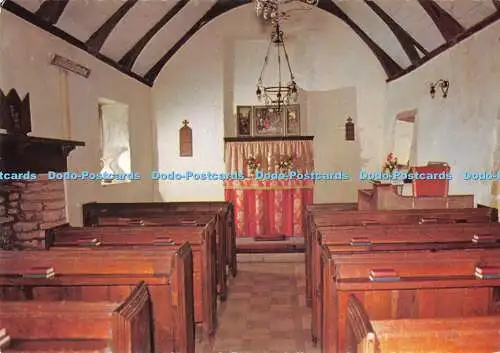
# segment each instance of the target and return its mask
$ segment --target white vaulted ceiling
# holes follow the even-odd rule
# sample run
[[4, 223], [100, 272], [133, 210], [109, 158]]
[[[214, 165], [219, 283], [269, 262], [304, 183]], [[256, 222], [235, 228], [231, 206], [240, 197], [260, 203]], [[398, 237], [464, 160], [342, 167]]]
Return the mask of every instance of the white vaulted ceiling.
[[[252, 0], [6, 0], [0, 5], [7, 10], [85, 50], [125, 73], [151, 86], [165, 64], [204, 25], [224, 13], [240, 6], [252, 6]], [[385, 70], [389, 79], [397, 78], [464, 38], [494, 22], [500, 18], [500, 0], [380, 0], [372, 1], [350, 0], [320, 0], [319, 8], [328, 12], [351, 27], [370, 48]]]

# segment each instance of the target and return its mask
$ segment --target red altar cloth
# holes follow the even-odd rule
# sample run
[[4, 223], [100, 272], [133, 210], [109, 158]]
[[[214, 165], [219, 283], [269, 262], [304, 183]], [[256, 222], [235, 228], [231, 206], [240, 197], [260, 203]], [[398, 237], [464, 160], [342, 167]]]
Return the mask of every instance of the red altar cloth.
[[242, 181], [234, 180], [225, 182], [225, 200], [233, 202], [237, 236], [273, 236], [277, 235], [304, 236], [303, 222], [306, 206], [313, 203], [313, 191], [314, 183], [310, 180], [269, 180], [261, 181], [253, 179], [247, 179]]

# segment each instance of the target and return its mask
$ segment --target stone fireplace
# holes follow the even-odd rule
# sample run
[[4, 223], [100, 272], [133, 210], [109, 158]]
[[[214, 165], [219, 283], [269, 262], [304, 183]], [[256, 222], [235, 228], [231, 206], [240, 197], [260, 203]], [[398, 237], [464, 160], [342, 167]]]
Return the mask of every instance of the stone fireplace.
[[6, 96], [0, 89], [0, 128], [7, 132], [0, 134], [0, 249], [8, 250], [30, 248], [45, 248], [44, 239], [46, 230], [66, 223], [66, 207], [64, 181], [60, 180], [49, 180], [47, 176], [50, 171], [57, 172], [66, 172], [69, 153], [78, 146], [84, 146], [84, 142], [27, 136], [31, 131], [31, 119], [29, 99], [28, 93], [22, 101], [16, 91], [12, 88]]
[[36, 180], [18, 180], [9, 182], [5, 181], [0, 182], [0, 225], [8, 235], [10, 233], [10, 246], [20, 248], [44, 248], [45, 230], [67, 223], [65, 205], [65, 197], [64, 182], [60, 180], [55, 181], [47, 179], [47, 174], [38, 174]]

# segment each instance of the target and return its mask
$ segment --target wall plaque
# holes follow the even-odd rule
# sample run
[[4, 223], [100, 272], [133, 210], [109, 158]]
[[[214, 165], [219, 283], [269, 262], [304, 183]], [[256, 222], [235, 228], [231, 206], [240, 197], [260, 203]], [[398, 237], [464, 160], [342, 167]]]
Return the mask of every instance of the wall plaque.
[[183, 127], [179, 130], [180, 152], [180, 156], [183, 157], [192, 157], [193, 155], [192, 136], [192, 129], [188, 126], [189, 122], [189, 121], [185, 120], [181, 123], [183, 123]]

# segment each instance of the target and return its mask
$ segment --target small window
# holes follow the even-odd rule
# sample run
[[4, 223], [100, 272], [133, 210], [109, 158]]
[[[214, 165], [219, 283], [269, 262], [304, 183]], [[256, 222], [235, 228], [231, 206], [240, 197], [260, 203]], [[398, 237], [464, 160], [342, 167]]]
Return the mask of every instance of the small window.
[[128, 105], [104, 99], [100, 99], [98, 104], [99, 112], [99, 122], [101, 137], [100, 164], [101, 168], [100, 172], [104, 175], [112, 175], [112, 177], [101, 181], [102, 185], [110, 185], [130, 182], [130, 178], [123, 177], [131, 172], [131, 164], [128, 122], [129, 110]]

